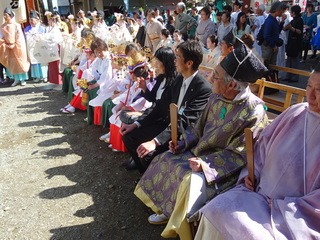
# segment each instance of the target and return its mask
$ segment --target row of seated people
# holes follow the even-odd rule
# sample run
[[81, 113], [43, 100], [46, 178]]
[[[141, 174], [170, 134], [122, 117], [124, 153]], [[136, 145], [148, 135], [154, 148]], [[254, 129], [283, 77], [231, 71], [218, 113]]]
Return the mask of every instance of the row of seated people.
[[[316, 68], [309, 81], [307, 92], [308, 103], [298, 105], [285, 112], [268, 126], [268, 122], [263, 101], [250, 92], [248, 84], [260, 77], [267, 69], [245, 45], [241, 45], [229, 53], [217, 66], [207, 81], [199, 73], [198, 68], [202, 60], [202, 50], [198, 41], [186, 41], [177, 46], [175, 53], [169, 48], [158, 48], [153, 61], [156, 68], [156, 74], [151, 73], [151, 69], [145, 61], [140, 61], [135, 46], [127, 45], [125, 53], [131, 57], [128, 66], [130, 73], [128, 78], [120, 77], [122, 89], [117, 95], [112, 95], [117, 88], [104, 88], [105, 84], [109, 86], [117, 75], [113, 73], [108, 56], [108, 48], [97, 38], [91, 45], [91, 49], [100, 63], [92, 63], [91, 80], [87, 88], [81, 90], [62, 111], [73, 112], [75, 99], [85, 93], [89, 95], [88, 121], [102, 121], [110, 117], [110, 134], [102, 138], [111, 143], [113, 149], [124, 151], [128, 149], [132, 159], [123, 164], [128, 169], [138, 168], [143, 175], [135, 190], [135, 195], [156, 213], [148, 218], [150, 223], [157, 224], [167, 223], [162, 237], [174, 237], [178, 234], [181, 239], [192, 239], [189, 222], [201, 218], [197, 239], [210, 239], [214, 236], [234, 239], [259, 239], [263, 228], [265, 238], [306, 239], [319, 236], [319, 205], [316, 201], [319, 187], [319, 168], [315, 161], [320, 157], [319, 149], [315, 147], [319, 122], [320, 105], [318, 89], [320, 85], [320, 69]], [[244, 141], [244, 130], [247, 126], [252, 129], [255, 137], [260, 136], [256, 144], [256, 174], [258, 181], [255, 193], [252, 189], [253, 184], [245, 177], [246, 153]], [[180, 140], [176, 146], [171, 142], [169, 110], [169, 103], [176, 103], [178, 107], [178, 125]], [[124, 123], [119, 120], [128, 110], [141, 112], [136, 118]], [[90, 103], [106, 89], [110, 90], [109, 95], [103, 97], [99, 105], [90, 110]], [[88, 69], [85, 69], [81, 77], [90, 80], [89, 76], [83, 76]], [[111, 61], [119, 62], [114, 53]], [[246, 196], [253, 198], [246, 203]], [[235, 189], [229, 190], [238, 183]], [[150, 81], [155, 76], [156, 81]], [[104, 70], [110, 69], [109, 74]], [[80, 78], [79, 71], [76, 78]], [[251, 206], [257, 207], [254, 211]]]
[[[76, 108], [83, 110], [87, 109], [88, 115], [87, 120], [89, 124], [93, 124], [105, 126], [111, 122], [110, 132], [100, 137], [100, 139], [110, 143], [110, 134], [114, 132], [113, 136], [118, 140], [109, 146], [115, 151], [126, 151], [127, 149], [123, 144], [121, 138], [118, 133], [118, 129], [122, 123], [123, 119], [120, 113], [124, 110], [144, 111], [154, 102], [161, 97], [161, 94], [167, 91], [169, 87], [176, 88], [175, 84], [172, 84], [176, 76], [176, 66], [174, 61], [175, 57], [173, 50], [168, 47], [161, 47], [152, 61], [152, 65], [156, 66], [157, 81], [153, 81], [154, 77], [153, 71], [143, 60], [136, 57], [131, 58], [132, 66], [127, 67], [125, 56], [134, 56], [139, 50], [135, 44], [121, 44], [108, 50], [107, 44], [102, 40], [97, 38], [92, 45], [91, 42], [94, 36], [92, 32], [86, 30], [83, 34], [84, 38], [83, 43], [86, 47], [82, 55], [75, 61], [71, 65], [78, 63], [78, 68], [67, 68], [64, 72], [63, 83], [63, 90], [68, 93], [68, 100], [69, 104], [60, 110], [64, 113], [74, 113]], [[237, 40], [231, 31], [223, 40], [221, 47], [222, 53], [220, 58], [215, 61], [218, 62], [222, 60], [224, 56], [231, 52]], [[168, 119], [158, 121], [159, 126], [151, 131], [159, 133], [168, 125]], [[183, 129], [200, 117], [198, 113], [193, 120], [186, 119], [183, 124]], [[77, 79], [85, 78], [85, 89], [77, 86]], [[204, 95], [204, 101], [199, 102], [199, 113], [203, 110], [202, 104], [206, 103], [208, 97], [208, 93]], [[89, 102], [88, 106], [82, 105], [83, 95], [88, 96]], [[164, 136], [163, 142], [167, 142], [170, 135], [170, 129]], [[202, 48], [198, 55], [198, 60], [197, 65], [202, 62]], [[133, 160], [126, 168], [135, 168]], [[141, 120], [151, 111], [149, 110], [139, 119]], [[207, 86], [207, 92], [210, 92], [210, 87]], [[130, 77], [130, 73], [135, 77], [136, 79]], [[192, 109], [193, 114], [196, 109]]]
[[[218, 239], [312, 239], [320, 236], [319, 213], [319, 169], [318, 162], [320, 155], [320, 150], [316, 147], [320, 121], [319, 93], [317, 89], [320, 85], [320, 64], [316, 67], [309, 80], [307, 88], [307, 103], [298, 104], [289, 109], [268, 126], [262, 102], [249, 91], [246, 82], [254, 82], [266, 69], [243, 44], [224, 58], [216, 68], [210, 78], [213, 86], [213, 92], [200, 118], [194, 126], [190, 126], [183, 132], [181, 140], [176, 147], [169, 143], [170, 151], [156, 156], [145, 171], [135, 190], [135, 195], [157, 214], [149, 216], [149, 222], [155, 224], [168, 222], [162, 236], [166, 237], [175, 237], [177, 233], [181, 239], [192, 239], [188, 222], [201, 217], [201, 224], [196, 239], [213, 239], [213, 235]], [[257, 187], [255, 192], [248, 178], [246, 168], [238, 175], [246, 163], [244, 140], [244, 127], [252, 128], [256, 137], [264, 127], [255, 146]], [[237, 187], [228, 191], [237, 182]], [[201, 208], [208, 200], [209, 204]], [[145, 160], [140, 158], [140, 163]]]

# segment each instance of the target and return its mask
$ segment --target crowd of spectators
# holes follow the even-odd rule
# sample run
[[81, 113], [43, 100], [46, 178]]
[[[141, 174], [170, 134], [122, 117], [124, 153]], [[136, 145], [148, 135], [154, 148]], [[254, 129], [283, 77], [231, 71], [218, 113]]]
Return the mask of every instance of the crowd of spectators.
[[[312, 71], [307, 87], [307, 102], [291, 107], [269, 125], [263, 101], [252, 93], [249, 86], [266, 73], [270, 64], [298, 68], [298, 63], [307, 59], [308, 50], [313, 49], [312, 58], [316, 57], [316, 51], [320, 45], [319, 20], [313, 12], [313, 4], [307, 4], [306, 13], [301, 13], [301, 9], [297, 4], [289, 9], [284, 2], [274, 2], [268, 11], [263, 3], [248, 13], [241, 11], [242, 3], [235, 1], [232, 6], [224, 6], [221, 13], [209, 5], [199, 8], [193, 7], [188, 13], [184, 2], [179, 2], [172, 17], [157, 9], [128, 13], [113, 13], [109, 11], [94, 11], [86, 13], [81, 10], [75, 15], [69, 14], [65, 19], [56, 12], [46, 12], [43, 20], [38, 12], [31, 10], [29, 15], [30, 25], [23, 29], [15, 21], [14, 12], [8, 7], [3, 11], [5, 23], [0, 27], [0, 80], [3, 85], [8, 84], [25, 86], [28, 80], [35, 82], [51, 82], [56, 90], [62, 90], [67, 93], [66, 106], [60, 108], [61, 114], [75, 114], [79, 110], [87, 112], [86, 124], [103, 126], [100, 139], [114, 152], [129, 152], [130, 158], [120, 165], [128, 171], [138, 169], [142, 177], [136, 181], [135, 195], [156, 213], [147, 218], [150, 224], [168, 224], [161, 235], [168, 238], [178, 236], [183, 240], [192, 239], [191, 224], [201, 220], [195, 239], [258, 239], [262, 236], [268, 239], [320, 239], [319, 172], [320, 148], [316, 146], [320, 139], [320, 63]], [[251, 128], [255, 139], [256, 183], [247, 177], [244, 128]], [[177, 139], [172, 139], [172, 128], [175, 124], [170, 121], [170, 103], [177, 104]], [[298, 76], [289, 73], [283, 78], [287, 81], [299, 81]], [[207, 67], [213, 71], [199, 70], [200, 65]]]

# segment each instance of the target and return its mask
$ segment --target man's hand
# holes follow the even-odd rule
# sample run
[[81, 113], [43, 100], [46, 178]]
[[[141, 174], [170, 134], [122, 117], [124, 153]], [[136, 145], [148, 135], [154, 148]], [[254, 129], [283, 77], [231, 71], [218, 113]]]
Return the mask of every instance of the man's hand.
[[283, 14], [282, 14], [281, 18], [282, 16], [282, 22], [283, 22], [287, 19], [287, 15], [285, 13]]
[[278, 47], [274, 47], [273, 50], [274, 52], [278, 52]]
[[171, 140], [169, 143], [169, 150], [174, 154], [175, 154], [179, 152], [179, 146], [177, 143], [176, 147]]
[[131, 107], [129, 106], [125, 106], [121, 107], [122, 112], [124, 110], [131, 110]]
[[137, 149], [137, 153], [139, 158], [143, 158], [144, 157], [149, 153], [155, 150], [157, 145], [156, 144], [155, 140], [152, 140], [141, 144]]
[[132, 131], [136, 128], [137, 128], [137, 125], [134, 123], [130, 124], [123, 124], [121, 128], [120, 129], [120, 134], [123, 135], [124, 135]]
[[244, 183], [245, 187], [252, 191], [254, 191], [254, 188], [252, 182], [247, 175], [244, 179]]
[[187, 160], [190, 162], [190, 168], [191, 168], [193, 172], [203, 172], [202, 165], [201, 167], [201, 162], [202, 160], [198, 158], [194, 157], [196, 158], [191, 158]]

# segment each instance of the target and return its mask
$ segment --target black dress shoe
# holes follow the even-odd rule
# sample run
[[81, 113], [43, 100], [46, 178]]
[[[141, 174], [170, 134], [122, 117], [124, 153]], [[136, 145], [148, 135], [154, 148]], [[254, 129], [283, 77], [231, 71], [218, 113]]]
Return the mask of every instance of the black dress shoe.
[[134, 183], [136, 185], [139, 183], [140, 179], [141, 178], [139, 178], [135, 180]]
[[131, 163], [131, 161], [134, 161], [132, 157], [127, 161], [122, 163], [121, 165], [122, 167], [126, 167], [127, 165]]
[[125, 166], [126, 170], [129, 170], [127, 171], [138, 169], [138, 168], [134, 160], [133, 159]]

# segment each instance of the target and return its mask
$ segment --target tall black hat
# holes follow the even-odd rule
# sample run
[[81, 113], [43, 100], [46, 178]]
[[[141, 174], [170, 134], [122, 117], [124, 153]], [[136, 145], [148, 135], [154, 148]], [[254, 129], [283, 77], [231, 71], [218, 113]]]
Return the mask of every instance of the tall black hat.
[[241, 45], [243, 42], [238, 38], [234, 35], [233, 30], [232, 30], [227, 34], [226, 34], [222, 40], [226, 42], [229, 46], [233, 46], [235, 48]]
[[261, 77], [268, 70], [265, 66], [255, 55], [249, 48], [243, 44], [235, 49], [230, 53], [222, 60], [220, 64], [223, 69], [231, 76], [236, 80], [243, 82], [247, 82], [252, 83]]

